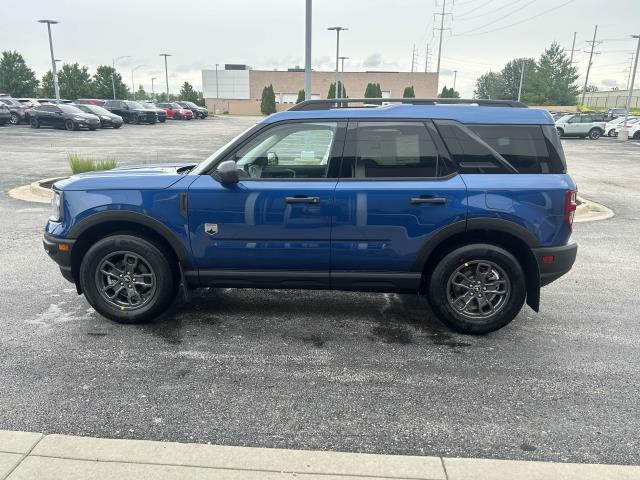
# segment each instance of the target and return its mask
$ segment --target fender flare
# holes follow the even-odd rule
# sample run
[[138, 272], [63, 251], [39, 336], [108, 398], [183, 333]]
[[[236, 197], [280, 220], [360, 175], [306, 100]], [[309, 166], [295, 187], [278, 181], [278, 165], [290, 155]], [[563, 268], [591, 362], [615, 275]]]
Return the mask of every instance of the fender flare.
[[77, 223], [71, 228], [66, 236], [69, 239], [76, 239], [89, 229], [98, 225], [115, 221], [123, 221], [141, 225], [153, 231], [165, 240], [166, 240], [175, 253], [179, 260], [181, 265], [187, 270], [192, 269], [192, 262], [188, 251], [176, 235], [166, 226], [157, 220], [141, 213], [130, 211], [119, 210], [117, 211], [108, 211], [96, 213], [91, 215]]

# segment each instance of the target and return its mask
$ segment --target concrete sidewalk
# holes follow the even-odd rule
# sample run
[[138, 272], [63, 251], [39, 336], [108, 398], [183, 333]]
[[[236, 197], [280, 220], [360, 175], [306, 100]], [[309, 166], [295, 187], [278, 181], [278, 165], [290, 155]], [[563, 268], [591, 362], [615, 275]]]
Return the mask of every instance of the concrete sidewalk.
[[191, 480], [275, 480], [295, 478], [310, 480], [346, 478], [351, 479], [477, 480], [635, 480], [640, 479], [640, 466], [628, 466], [554, 463], [474, 459], [363, 454], [255, 448], [129, 440], [102, 439], [61, 435], [44, 435], [37, 433], [0, 431], [0, 480], [166, 480], [170, 479]]

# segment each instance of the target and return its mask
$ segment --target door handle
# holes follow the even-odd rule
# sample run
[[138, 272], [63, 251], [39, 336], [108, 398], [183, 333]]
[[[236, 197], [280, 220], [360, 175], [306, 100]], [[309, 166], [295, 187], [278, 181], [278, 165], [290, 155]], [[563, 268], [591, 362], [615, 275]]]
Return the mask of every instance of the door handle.
[[286, 203], [293, 204], [297, 203], [318, 204], [320, 203], [320, 198], [318, 197], [300, 196], [294, 196], [292, 197], [286, 197], [285, 199]]
[[410, 201], [412, 205], [422, 204], [426, 204], [443, 205], [447, 203], [447, 199], [443, 197], [412, 197]]

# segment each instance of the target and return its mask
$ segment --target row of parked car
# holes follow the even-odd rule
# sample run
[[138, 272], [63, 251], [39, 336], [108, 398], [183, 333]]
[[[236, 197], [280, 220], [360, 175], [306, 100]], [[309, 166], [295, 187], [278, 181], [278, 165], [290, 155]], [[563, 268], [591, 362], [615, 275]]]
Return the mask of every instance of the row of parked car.
[[629, 116], [625, 125], [625, 122], [624, 112], [621, 116], [614, 116], [598, 113], [579, 113], [577, 114], [565, 114], [555, 117], [555, 123], [558, 134], [562, 137], [573, 137], [588, 138], [595, 140], [604, 135], [611, 137], [616, 137], [622, 128], [627, 127], [629, 131], [629, 137], [640, 141], [640, 117], [634, 116]]
[[208, 110], [191, 102], [185, 101], [154, 103], [145, 101], [86, 99], [79, 99], [74, 102], [67, 100], [43, 99], [15, 98], [0, 96], [0, 125], [8, 123], [14, 124], [27, 123], [36, 128], [43, 126], [49, 126], [77, 130], [83, 128], [94, 130], [107, 127], [120, 128], [124, 123], [135, 124], [147, 124], [164, 123], [168, 118], [176, 120], [190, 120], [196, 118], [207, 118]]

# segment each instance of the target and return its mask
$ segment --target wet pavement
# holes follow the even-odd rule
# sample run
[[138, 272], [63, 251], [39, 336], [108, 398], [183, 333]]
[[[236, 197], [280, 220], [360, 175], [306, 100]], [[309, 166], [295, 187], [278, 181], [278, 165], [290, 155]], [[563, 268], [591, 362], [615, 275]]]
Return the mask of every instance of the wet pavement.
[[608, 221], [576, 224], [574, 236], [580, 245], [578, 261], [571, 273], [543, 290], [540, 314], [525, 308], [510, 326], [482, 338], [453, 334], [434, 319], [423, 299], [413, 296], [312, 291], [202, 290], [187, 304], [180, 299], [165, 318], [145, 326], [122, 326], [99, 317], [63, 278], [41, 248], [41, 233], [49, 206], [13, 200], [5, 194], [10, 187], [68, 173], [66, 152], [90, 153], [99, 158], [116, 158], [122, 163], [201, 160], [257, 119], [226, 117], [151, 126], [127, 126], [119, 131], [73, 132], [0, 126], [0, 218], [2, 222], [0, 261], [0, 429], [126, 438], [361, 452], [632, 464], [640, 463], [638, 399], [640, 392], [640, 288], [640, 212], [640, 142], [620, 143], [611, 139], [563, 141], [570, 168], [583, 196], [612, 208], [617, 215]]

